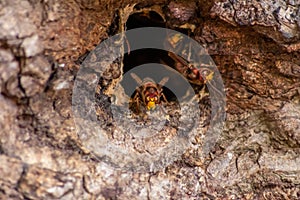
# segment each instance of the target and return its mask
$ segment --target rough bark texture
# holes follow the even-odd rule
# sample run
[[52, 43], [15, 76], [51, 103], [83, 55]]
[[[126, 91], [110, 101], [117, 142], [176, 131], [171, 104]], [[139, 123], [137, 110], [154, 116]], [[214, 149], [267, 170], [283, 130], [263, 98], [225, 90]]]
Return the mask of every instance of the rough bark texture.
[[[129, 0], [121, 1], [47, 0], [43, 1], [31, 0], [1, 0], [0, 5], [0, 127], [0, 199], [300, 199], [300, 32], [300, 2], [291, 0], [243, 1], [196, 1], [187, 4], [192, 6], [196, 14], [189, 18], [189, 13], [193, 13], [184, 1], [178, 2], [146, 0], [141, 3]], [[87, 149], [81, 143], [76, 132], [72, 114], [72, 90], [75, 77], [79, 68], [78, 59], [88, 51], [92, 50], [114, 30], [116, 13], [135, 3], [138, 8], [153, 8], [153, 4], [162, 7], [167, 20], [166, 25], [171, 28], [185, 21], [195, 25], [194, 38], [205, 47], [217, 65], [225, 83], [227, 102], [227, 116], [224, 130], [210, 157], [205, 162], [199, 161], [197, 150], [184, 154], [181, 159], [157, 173], [139, 173], [119, 171], [98, 159]], [[176, 6], [184, 10], [185, 16], [179, 15]]]

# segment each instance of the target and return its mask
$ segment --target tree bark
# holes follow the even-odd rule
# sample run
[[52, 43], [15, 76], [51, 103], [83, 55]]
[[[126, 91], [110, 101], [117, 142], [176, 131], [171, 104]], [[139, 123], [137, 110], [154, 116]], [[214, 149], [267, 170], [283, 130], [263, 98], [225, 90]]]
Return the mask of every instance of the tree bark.
[[[300, 3], [296, 1], [263, 1], [181, 1], [149, 0], [141, 2], [132, 0], [116, 1], [103, 0], [99, 1], [69, 0], [64, 1], [2, 0], [0, 4], [0, 97], [1, 101], [0, 116], [0, 199], [300, 199], [300, 61]], [[152, 11], [164, 19], [166, 28], [175, 29], [184, 25], [192, 32], [191, 36], [205, 48], [217, 66], [225, 86], [226, 98], [226, 121], [220, 137], [207, 157], [203, 158], [199, 149], [191, 147], [175, 162], [154, 173], [117, 170], [83, 143], [75, 125], [72, 109], [72, 97], [75, 80], [85, 55], [94, 50], [97, 45], [114, 34], [125, 29], [125, 23], [133, 13], [148, 13]], [[110, 118], [103, 114], [101, 119], [108, 125]], [[100, 103], [107, 103], [106, 95], [101, 95]], [[107, 82], [111, 81], [115, 77], [108, 77]], [[105, 105], [100, 108], [100, 112], [104, 110]]]

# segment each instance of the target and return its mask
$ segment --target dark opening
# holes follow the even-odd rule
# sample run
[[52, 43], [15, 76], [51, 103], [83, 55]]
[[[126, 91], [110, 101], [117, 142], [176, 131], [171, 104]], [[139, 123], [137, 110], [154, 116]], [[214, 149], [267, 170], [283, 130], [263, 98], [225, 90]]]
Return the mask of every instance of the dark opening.
[[144, 13], [145, 12], [139, 13], [131, 14], [126, 23], [126, 26], [127, 30], [143, 27], [165, 27], [165, 23], [162, 17], [157, 13], [153, 11], [148, 11], [150, 12]]
[[[132, 69], [136, 67], [144, 64], [155, 63], [163, 64], [169, 66], [174, 66], [174, 61], [168, 56], [168, 52], [163, 50], [157, 49], [139, 49], [141, 50], [132, 51], [128, 54], [124, 55], [123, 65], [124, 63], [123, 72], [125, 73]], [[126, 23], [126, 29], [128, 30], [136, 28], [147, 27], [167, 27], [162, 17], [157, 13], [153, 11], [150, 11], [146, 13], [138, 13], [132, 14], [129, 18]], [[176, 101], [177, 99], [173, 92], [169, 89], [167, 87], [163, 87], [163, 91], [168, 101]], [[163, 71], [165, 72], [160, 73], [157, 79], [160, 80], [164, 77], [170, 75], [167, 71]], [[126, 84], [136, 84], [134, 80], [130, 82], [126, 81]], [[129, 91], [125, 90], [126, 94], [132, 97], [135, 94], [129, 94]], [[143, 79], [147, 77], [146, 75], [139, 78]], [[129, 43], [129, 49], [130, 47], [130, 41], [126, 41]], [[144, 73], [147, 74], [147, 72]], [[184, 95], [184, 93], [181, 94]]]

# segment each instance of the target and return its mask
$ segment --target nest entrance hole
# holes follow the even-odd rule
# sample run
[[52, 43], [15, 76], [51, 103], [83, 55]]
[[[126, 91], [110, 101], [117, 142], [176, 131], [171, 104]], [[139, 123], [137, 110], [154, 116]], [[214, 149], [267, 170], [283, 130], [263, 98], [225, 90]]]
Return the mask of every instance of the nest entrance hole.
[[[145, 64], [154, 63], [166, 65], [166, 69], [171, 68], [175, 65], [174, 60], [169, 57], [168, 51], [157, 49], [150, 49], [144, 48], [146, 49], [140, 49], [135, 51], [131, 51], [125, 54], [123, 60], [123, 72], [124, 74], [136, 67]], [[166, 23], [160, 15], [154, 11], [150, 11], [146, 13], [141, 12], [130, 15], [126, 23], [126, 29], [128, 30], [137, 28], [148, 27], [166, 27]], [[181, 95], [176, 97], [174, 93], [169, 89], [167, 87], [163, 87], [164, 93], [168, 101], [177, 101], [181, 97], [182, 97], [186, 94], [183, 90]], [[167, 71], [162, 70], [157, 76], [158, 76], [156, 80], [160, 80], [170, 75], [172, 73]], [[125, 82], [127, 84], [135, 84], [137, 83], [133, 80]], [[134, 94], [129, 94], [130, 92], [125, 89], [125, 93], [129, 96], [133, 97]], [[140, 78], [142, 79], [147, 77], [147, 69], [144, 74]], [[130, 49], [130, 41], [127, 41], [129, 45]], [[165, 37], [167, 40], [167, 32]], [[156, 69], [152, 69], [148, 69], [151, 71]], [[147, 40], [147, 38], [144, 39]]]

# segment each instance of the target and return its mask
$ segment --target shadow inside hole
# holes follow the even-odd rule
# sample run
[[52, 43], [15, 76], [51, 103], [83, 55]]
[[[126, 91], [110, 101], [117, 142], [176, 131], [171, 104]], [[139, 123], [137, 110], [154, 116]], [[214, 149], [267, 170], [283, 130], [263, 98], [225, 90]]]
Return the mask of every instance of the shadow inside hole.
[[136, 28], [147, 27], [165, 27], [166, 25], [163, 19], [157, 12], [153, 11], [148, 11], [150, 12], [145, 12], [135, 13], [129, 16], [128, 20], [126, 22], [126, 29], [128, 30]]
[[[138, 87], [138, 85], [134, 79], [130, 76], [125, 76], [126, 73], [131, 73], [130, 71], [134, 70], [135, 68], [144, 64], [152, 63], [151, 65], [147, 65], [141, 72], [135, 72], [140, 78], [142, 81], [145, 78], [149, 78], [153, 79], [158, 84], [164, 77], [168, 77], [169, 79], [168, 83], [171, 84], [173, 89], [177, 88], [176, 96], [169, 87], [162, 87], [164, 95], [169, 102], [178, 102], [181, 98], [185, 97], [189, 89], [182, 79], [186, 79], [178, 73], [174, 73], [175, 61], [168, 55], [168, 51], [163, 50], [159, 49], [151, 49], [149, 48], [130, 51], [130, 44], [131, 42], [129, 38], [127, 38], [125, 44], [129, 51], [129, 53], [126, 53], [123, 58], [123, 79], [120, 83], [124, 89], [126, 95], [131, 97], [131, 101], [135, 101], [133, 98], [137, 91], [132, 91], [132, 88]], [[145, 12], [142, 12], [131, 14], [128, 19], [125, 25], [127, 30], [144, 27], [166, 27], [166, 23], [162, 17], [157, 12], [153, 11], [149, 11]], [[165, 37], [161, 38], [163, 43], [168, 37], [167, 31]], [[162, 65], [166, 65], [163, 68]]]

